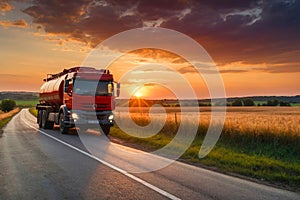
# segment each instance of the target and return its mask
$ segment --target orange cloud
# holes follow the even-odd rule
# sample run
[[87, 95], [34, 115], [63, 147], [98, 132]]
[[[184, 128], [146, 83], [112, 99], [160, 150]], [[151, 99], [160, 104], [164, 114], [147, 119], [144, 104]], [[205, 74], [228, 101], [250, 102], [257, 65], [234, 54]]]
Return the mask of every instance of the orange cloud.
[[1, 2], [0, 3], [0, 11], [1, 11], [3, 16], [4, 16], [6, 12], [11, 10], [14, 8], [9, 4], [8, 3], [8, 2], [3, 1]]
[[219, 69], [221, 73], [235, 73], [252, 72], [256, 72], [275, 73], [295, 73], [300, 72], [300, 62], [296, 62], [276, 63], [267, 62], [257, 63], [250, 63], [239, 61], [237, 62], [230, 63], [223, 65], [218, 65]]
[[0, 20], [0, 26], [7, 27], [13, 27], [26, 28], [28, 27], [28, 23], [24, 20], [23, 19], [19, 19], [19, 20], [12, 21], [4, 20]]

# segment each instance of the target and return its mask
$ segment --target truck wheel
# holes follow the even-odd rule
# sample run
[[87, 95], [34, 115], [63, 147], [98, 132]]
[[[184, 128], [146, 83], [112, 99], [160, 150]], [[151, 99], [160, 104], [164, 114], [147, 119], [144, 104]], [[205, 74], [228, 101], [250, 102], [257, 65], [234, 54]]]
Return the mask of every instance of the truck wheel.
[[101, 125], [101, 130], [102, 128], [101, 134], [103, 130], [103, 133], [107, 136], [109, 134], [110, 130], [110, 127], [112, 126], [106, 125]]
[[42, 128], [47, 129], [53, 129], [54, 123], [55, 122], [48, 121], [48, 114], [46, 110], [43, 110], [42, 113], [41, 122]]
[[42, 129], [42, 112], [43, 114], [42, 110], [39, 110], [38, 112], [37, 121], [40, 129], [41, 127]]
[[69, 127], [66, 127], [64, 123], [65, 116], [64, 113], [61, 113], [59, 119], [59, 124], [60, 132], [63, 134], [68, 134], [69, 130]]
[[54, 127], [54, 122], [48, 121], [47, 122], [47, 128], [49, 129], [53, 129]]

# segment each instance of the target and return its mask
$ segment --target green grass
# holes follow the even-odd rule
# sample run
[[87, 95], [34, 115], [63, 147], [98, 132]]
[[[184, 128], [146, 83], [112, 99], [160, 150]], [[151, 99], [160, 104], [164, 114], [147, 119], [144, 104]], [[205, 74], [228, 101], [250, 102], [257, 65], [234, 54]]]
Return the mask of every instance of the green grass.
[[[288, 162], [264, 156], [257, 155], [247, 152], [236, 151], [236, 149], [232, 149], [227, 147], [222, 147], [222, 144], [218, 144], [209, 155], [199, 162], [206, 165], [216, 167], [221, 171], [226, 172], [230, 172], [252, 177], [261, 180], [265, 180], [269, 182], [276, 183], [285, 184], [292, 187], [299, 188], [300, 184], [300, 166], [299, 162]], [[195, 162], [195, 159], [189, 159]]]
[[1, 120], [0, 121], [0, 129], [1, 129], [11, 120], [13, 116], [12, 116], [5, 118]]
[[24, 107], [22, 108], [28, 107], [32, 107], [36, 106], [36, 105], [38, 102], [38, 100], [15, 100], [16, 102], [17, 107]]
[[11, 116], [5, 118], [1, 120], [0, 121], [0, 130], [12, 119], [15, 114], [18, 114], [16, 113]]
[[[13, 100], [16, 102], [16, 106], [22, 108], [35, 107], [39, 101], [37, 100]], [[1, 104], [1, 100], [0, 102]]]
[[31, 107], [30, 109], [29, 107], [29, 111], [33, 116], [37, 117], [37, 112], [38, 112], [35, 107]]
[[[230, 134], [226, 133], [226, 128], [223, 132], [217, 144], [211, 152], [203, 159], [198, 159], [198, 154], [207, 129], [208, 128], [199, 126], [198, 134], [193, 143], [180, 158], [186, 161], [196, 163], [212, 167], [218, 171], [238, 174], [262, 180], [279, 185], [284, 185], [296, 189], [300, 187], [300, 153], [299, 136], [291, 137], [287, 140], [287, 138], [278, 138], [272, 142], [270, 142], [271, 135], [265, 135], [270, 138], [258, 137], [251, 135], [247, 137], [243, 134], [236, 133], [234, 137]], [[161, 132], [149, 138], [138, 138], [127, 135], [116, 126], [111, 128], [111, 132], [110, 135], [132, 144], [140, 146], [142, 149], [146, 149], [150, 151], [156, 150], [168, 144], [174, 136], [165, 130], [169, 128], [164, 128]]]
[[257, 106], [259, 103], [261, 105], [265, 103], [266, 105], [267, 101], [254, 101], [255, 105]]

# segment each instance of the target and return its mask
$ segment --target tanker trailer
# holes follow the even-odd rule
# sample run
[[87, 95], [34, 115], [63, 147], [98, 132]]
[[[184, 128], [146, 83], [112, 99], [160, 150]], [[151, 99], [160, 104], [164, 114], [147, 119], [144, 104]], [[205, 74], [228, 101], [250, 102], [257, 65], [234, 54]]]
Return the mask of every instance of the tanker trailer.
[[[102, 134], [108, 135], [111, 127], [114, 123], [114, 116], [112, 111], [115, 107], [114, 83], [117, 83], [117, 96], [119, 95], [120, 84], [113, 81], [113, 74], [110, 74], [109, 70], [98, 70], [94, 68], [86, 67], [76, 67], [69, 69], [65, 69], [61, 72], [56, 74], [48, 74], [39, 92], [40, 100], [36, 107], [38, 111], [37, 122], [40, 128], [47, 129], [53, 129], [54, 125], [59, 125], [60, 132], [63, 134], [67, 134], [69, 130], [77, 125], [84, 129], [95, 127], [100, 125]], [[91, 85], [96, 85], [96, 90], [92, 91]]]

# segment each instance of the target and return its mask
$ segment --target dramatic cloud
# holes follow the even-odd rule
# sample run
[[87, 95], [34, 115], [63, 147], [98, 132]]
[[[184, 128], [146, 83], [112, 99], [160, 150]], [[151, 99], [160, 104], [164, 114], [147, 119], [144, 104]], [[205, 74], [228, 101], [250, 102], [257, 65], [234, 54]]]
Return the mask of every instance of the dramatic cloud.
[[12, 21], [3, 20], [0, 20], [0, 26], [7, 27], [12, 27], [27, 28], [28, 26], [28, 25], [26, 21], [22, 19], [18, 20]]
[[296, 62], [278, 63], [261, 63], [257, 64], [245, 63], [241, 61], [239, 62], [229, 63], [225, 65], [221, 66], [218, 66], [220, 70], [221, 73], [235, 73], [252, 72], [256, 72], [275, 73], [291, 73], [300, 72], [300, 62]]
[[[184, 1], [180, 0], [174, 1], [165, 0], [153, 1], [135, 1], [131, 0], [117, 1], [94, 0], [62, 1], [53, 1], [35, 0], [31, 6], [23, 11], [33, 17], [33, 22], [42, 26], [47, 33], [65, 36], [71, 40], [77, 40], [83, 42], [89, 46], [94, 47], [105, 39], [120, 32], [133, 28], [149, 26], [170, 28], [179, 31], [188, 35], [200, 43], [211, 55], [214, 60], [220, 65], [242, 61], [253, 64], [262, 63], [267, 61], [271, 64], [292, 62], [295, 63], [300, 63], [299, 51], [300, 37], [299, 39], [300, 27], [300, 1], [286, 0], [276, 0], [272, 1], [262, 0], [236, 1], [238, 0], [224, 1], [210, 1], [206, 0], [198, 1], [188, 0]], [[241, 72], [245, 69], [236, 69], [237, 72]], [[286, 54], [289, 54], [289, 60], [287, 60]]]

